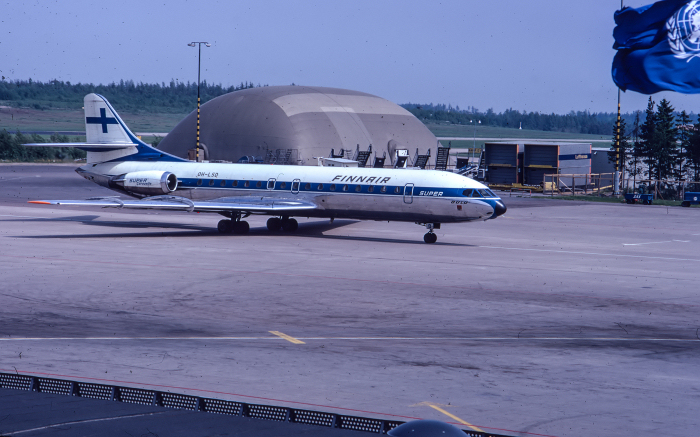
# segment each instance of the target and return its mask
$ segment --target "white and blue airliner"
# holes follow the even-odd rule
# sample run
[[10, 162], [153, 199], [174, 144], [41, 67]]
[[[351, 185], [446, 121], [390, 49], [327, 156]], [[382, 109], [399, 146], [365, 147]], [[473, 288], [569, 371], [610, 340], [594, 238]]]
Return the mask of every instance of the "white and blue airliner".
[[52, 200], [30, 201], [36, 204], [70, 205], [217, 213], [226, 217], [218, 222], [218, 232], [242, 234], [249, 232], [249, 224], [243, 219], [253, 214], [269, 215], [267, 226], [270, 231], [295, 231], [299, 223], [292, 217], [310, 217], [412, 222], [427, 227], [424, 242], [433, 244], [438, 239], [433, 230], [440, 228], [441, 224], [493, 219], [505, 213], [507, 207], [488, 187], [464, 176], [444, 171], [393, 169], [193, 162], [162, 152], [144, 143], [131, 132], [107, 100], [98, 94], [88, 94], [84, 99], [86, 143], [48, 143], [26, 144], [32, 146], [77, 147], [87, 151], [87, 164], [75, 170], [84, 178], [133, 198], [105, 197], [82, 200]]

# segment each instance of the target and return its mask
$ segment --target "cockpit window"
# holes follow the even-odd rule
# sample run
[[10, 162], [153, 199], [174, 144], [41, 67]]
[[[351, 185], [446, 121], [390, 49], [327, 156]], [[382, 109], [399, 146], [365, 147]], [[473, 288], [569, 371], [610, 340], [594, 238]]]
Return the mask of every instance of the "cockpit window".
[[493, 192], [492, 192], [488, 189], [478, 189], [479, 193], [484, 197], [496, 197]]

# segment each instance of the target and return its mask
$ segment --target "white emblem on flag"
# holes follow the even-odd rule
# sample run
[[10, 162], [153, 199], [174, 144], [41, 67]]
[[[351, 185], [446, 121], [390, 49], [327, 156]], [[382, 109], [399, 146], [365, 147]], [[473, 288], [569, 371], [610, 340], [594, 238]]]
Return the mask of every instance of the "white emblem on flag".
[[686, 59], [688, 62], [695, 57], [700, 57], [700, 7], [697, 0], [693, 0], [681, 8], [669, 18], [666, 24], [666, 28], [668, 32], [668, 40], [671, 50], [676, 58], [681, 59]]

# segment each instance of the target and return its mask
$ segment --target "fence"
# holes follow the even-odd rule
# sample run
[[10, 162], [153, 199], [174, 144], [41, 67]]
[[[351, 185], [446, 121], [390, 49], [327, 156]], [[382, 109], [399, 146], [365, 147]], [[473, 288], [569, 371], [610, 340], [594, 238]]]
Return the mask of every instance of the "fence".
[[[543, 193], [552, 196], [556, 194], [587, 195], [613, 195], [614, 173], [602, 173], [600, 174], [545, 174], [543, 180]], [[659, 180], [649, 179], [642, 180], [627, 178], [621, 181], [621, 193], [638, 192], [653, 193], [656, 200], [664, 200], [683, 201], [685, 191], [700, 192], [700, 181]]]
[[549, 195], [569, 193], [573, 195], [579, 194], [590, 195], [588, 194], [599, 195], [608, 192], [612, 193], [614, 177], [614, 173], [602, 173], [598, 174], [545, 174], [543, 178], [543, 194], [549, 194]]
[[[0, 373], [0, 388], [23, 390], [112, 401], [204, 412], [209, 413], [320, 426], [383, 434], [406, 422], [363, 417], [342, 415], [332, 413], [275, 406], [254, 404], [224, 400], [198, 397], [189, 395], [135, 388], [40, 377], [8, 373]], [[463, 430], [467, 437], [509, 437], [504, 435]]]

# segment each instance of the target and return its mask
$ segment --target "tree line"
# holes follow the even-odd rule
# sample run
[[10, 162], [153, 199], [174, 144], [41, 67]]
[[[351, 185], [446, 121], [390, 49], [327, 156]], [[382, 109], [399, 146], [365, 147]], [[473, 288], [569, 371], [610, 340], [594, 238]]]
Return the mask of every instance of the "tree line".
[[[107, 96], [111, 103], [124, 110], [135, 111], [148, 111], [178, 113], [189, 112], [196, 106], [197, 82], [179, 82], [172, 79], [169, 84], [158, 84], [136, 83], [131, 80], [96, 85], [52, 80], [44, 83], [30, 80], [0, 81], [0, 101], [13, 106], [23, 106], [39, 109], [65, 108], [78, 109], [82, 107], [84, 95], [91, 93], [95, 93]], [[200, 85], [200, 94], [202, 103], [224, 94], [243, 89], [261, 87], [250, 82], [241, 82], [240, 85], [225, 87], [220, 84], [212, 84], [202, 81]]]
[[81, 159], [86, 157], [86, 152], [72, 147], [25, 147], [21, 144], [30, 143], [44, 143], [48, 142], [55, 143], [84, 142], [84, 138], [77, 137], [72, 142], [68, 136], [54, 134], [47, 140], [38, 134], [26, 135], [19, 132], [13, 135], [4, 129], [0, 131], [0, 161], [14, 161], [31, 162], [35, 161], [72, 160]]
[[[459, 125], [470, 125], [479, 121], [483, 125], [510, 128], [562, 132], [588, 134], [607, 135], [609, 131], [609, 125], [616, 120], [616, 113], [594, 113], [587, 111], [571, 111], [567, 114], [547, 114], [536, 112], [519, 111], [511, 108], [497, 114], [492, 108], [482, 112], [473, 107], [467, 110], [442, 104], [416, 104], [410, 103], [401, 105], [419, 119], [425, 122], [447, 122]], [[624, 114], [623, 118], [632, 118], [634, 114]]]
[[[649, 97], [648, 104], [643, 116], [640, 110], [634, 114], [631, 131], [626, 120], [620, 120], [619, 170], [623, 172], [628, 172], [630, 176], [658, 180], [700, 181], [700, 115], [693, 124], [693, 115], [685, 112], [676, 113], [670, 102], [664, 98], [657, 104]], [[613, 139], [608, 157], [610, 162], [617, 162], [618, 153], [616, 147], [617, 126], [615, 121], [613, 125]]]

